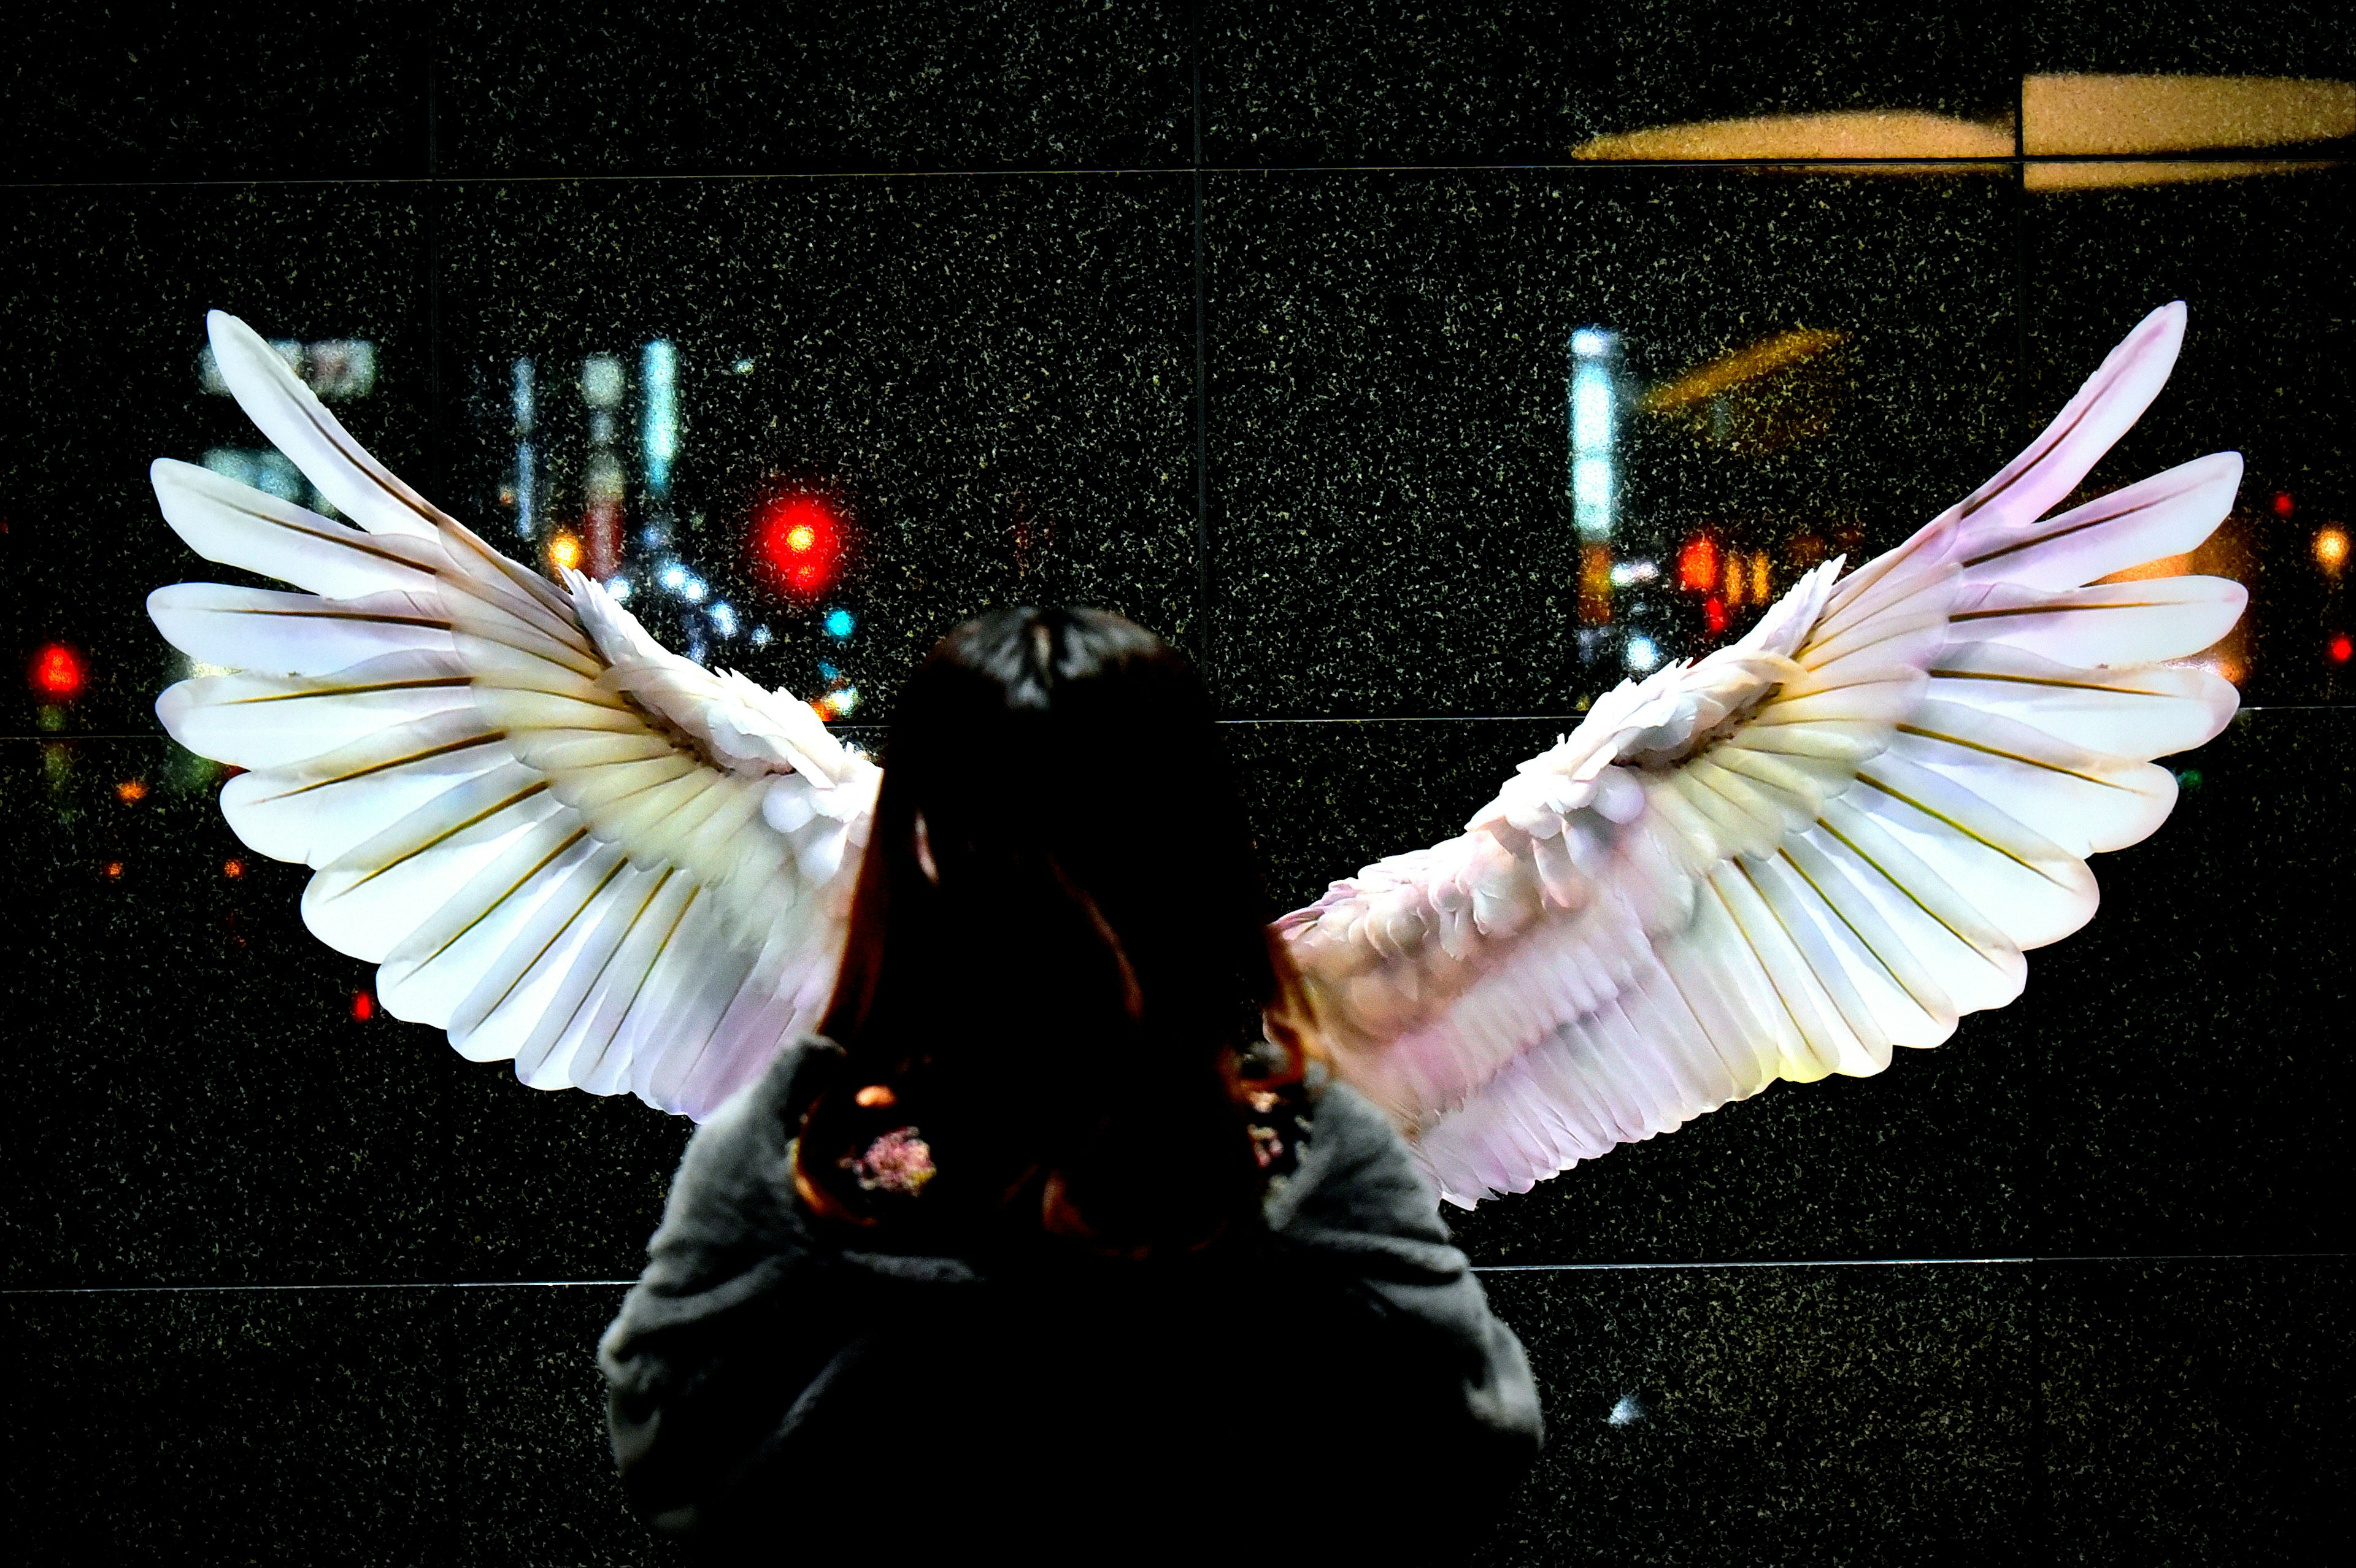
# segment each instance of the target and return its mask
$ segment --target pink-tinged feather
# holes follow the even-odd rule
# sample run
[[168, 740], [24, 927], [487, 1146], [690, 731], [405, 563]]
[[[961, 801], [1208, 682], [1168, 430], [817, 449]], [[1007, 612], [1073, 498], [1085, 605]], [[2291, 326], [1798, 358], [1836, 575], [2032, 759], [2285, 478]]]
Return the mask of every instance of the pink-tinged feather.
[[1460, 839], [1371, 867], [1280, 923], [1329, 1023], [1335, 1062], [1399, 1116], [1452, 1202], [1519, 1189], [1614, 1143], [1652, 1136], [1773, 1080], [1879, 1072], [1895, 1045], [1936, 1045], [1964, 1012], [2006, 1004], [2020, 992], [2024, 949], [2060, 938], [2092, 915], [2097, 893], [2081, 856], [2147, 837], [2173, 804], [2173, 780], [2146, 760], [2208, 738], [2234, 710], [2232, 689], [2202, 672], [2158, 667], [2222, 636], [2246, 601], [2238, 584], [2193, 577], [2105, 585], [2093, 580], [2194, 547], [2229, 509], [2241, 465], [2231, 453], [2201, 459], [2040, 522], [2152, 401], [2177, 358], [2186, 316], [2177, 303], [2140, 322], [2019, 458], [1897, 549], [1837, 579], [1839, 561], [1806, 577], [1738, 645], [1606, 693], [1574, 732], [1522, 768]]

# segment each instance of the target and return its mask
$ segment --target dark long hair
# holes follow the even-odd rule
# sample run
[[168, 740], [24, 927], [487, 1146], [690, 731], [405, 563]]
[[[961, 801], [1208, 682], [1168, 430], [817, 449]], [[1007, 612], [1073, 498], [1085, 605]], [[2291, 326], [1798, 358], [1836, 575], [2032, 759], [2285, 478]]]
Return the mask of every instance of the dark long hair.
[[1299, 1075], [1298, 983], [1274, 938], [1250, 842], [1205, 688], [1184, 657], [1149, 631], [1101, 610], [1012, 608], [986, 613], [944, 637], [901, 692], [839, 979], [820, 1030], [846, 1052], [804, 1118], [797, 1184], [821, 1215], [958, 1251], [1047, 1240], [1126, 1256], [1201, 1246], [1253, 1220], [1262, 1184], [1243, 1101]]

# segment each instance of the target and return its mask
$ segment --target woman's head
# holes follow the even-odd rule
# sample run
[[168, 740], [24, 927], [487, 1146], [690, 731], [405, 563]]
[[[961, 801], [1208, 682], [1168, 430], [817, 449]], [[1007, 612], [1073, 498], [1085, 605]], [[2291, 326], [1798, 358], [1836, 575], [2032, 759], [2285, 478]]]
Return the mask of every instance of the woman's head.
[[[1257, 1199], [1257, 1168], [1233, 1093], [1237, 1053], [1257, 1039], [1262, 1009], [1290, 1010], [1291, 977], [1271, 939], [1254, 858], [1205, 693], [1183, 656], [1141, 626], [1099, 610], [998, 610], [957, 628], [936, 647], [900, 695], [842, 967], [822, 1030], [847, 1049], [846, 1070], [812, 1110], [804, 1145], [804, 1176], [863, 1220], [916, 1219], [924, 1229], [1002, 1222], [1079, 1229], [1114, 1251], [1203, 1240]], [[912, 1202], [871, 1182], [865, 1154], [904, 1125], [916, 1128], [941, 1177]]]

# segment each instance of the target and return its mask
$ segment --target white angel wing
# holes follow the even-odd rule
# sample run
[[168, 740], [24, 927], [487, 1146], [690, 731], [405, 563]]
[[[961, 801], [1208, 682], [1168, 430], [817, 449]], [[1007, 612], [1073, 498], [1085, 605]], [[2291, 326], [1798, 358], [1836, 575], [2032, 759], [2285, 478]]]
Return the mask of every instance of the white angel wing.
[[166, 520], [203, 557], [290, 582], [298, 593], [190, 582], [157, 591], [147, 607], [166, 638], [198, 660], [236, 671], [174, 685], [156, 705], [167, 731], [195, 752], [246, 769], [222, 789], [223, 815], [254, 851], [316, 868], [301, 906], [311, 931], [337, 950], [379, 965], [378, 995], [394, 1016], [435, 1025], [471, 1060], [511, 1059], [527, 1084], [632, 1093], [662, 1108], [701, 1117], [758, 1071], [825, 1004], [879, 771], [835, 740], [808, 706], [665, 652], [596, 584], [571, 572], [561, 589], [500, 555], [376, 463], [243, 322], [215, 311], [209, 330], [223, 377], [246, 412], [356, 528], [178, 462], [157, 461], [151, 474]]
[[1784, 1079], [1878, 1072], [1897, 1045], [1936, 1046], [1965, 1013], [2005, 1005], [2022, 989], [2023, 952], [2076, 931], [2097, 904], [2085, 855], [2134, 844], [2158, 827], [2175, 802], [2174, 776], [2148, 760], [2204, 743], [2235, 713], [2235, 690], [2206, 670], [2168, 666], [2222, 637], [2247, 599], [2239, 583], [2199, 576], [2104, 583], [2126, 568], [2193, 549], [2229, 510], [2242, 471], [2237, 453], [2215, 453], [2043, 520], [2164, 385], [2183, 336], [2180, 302], [2146, 317], [2022, 456], [1904, 544], [1843, 578], [1837, 560], [1806, 576], [1740, 644], [1614, 690], [1568, 739], [1523, 767], [1458, 838], [1371, 866], [1280, 923], [1319, 1001], [1338, 1070], [1394, 1114], [1452, 1202], [1513, 1190]]

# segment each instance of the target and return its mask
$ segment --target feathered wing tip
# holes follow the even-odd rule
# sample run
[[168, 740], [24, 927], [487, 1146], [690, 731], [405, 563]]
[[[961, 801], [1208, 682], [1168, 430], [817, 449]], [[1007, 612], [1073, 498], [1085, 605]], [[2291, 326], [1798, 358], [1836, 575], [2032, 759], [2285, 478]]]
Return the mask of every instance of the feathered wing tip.
[[2231, 719], [2239, 699], [2229, 683], [2180, 662], [2223, 636], [2247, 600], [2239, 583], [2202, 577], [2105, 581], [2129, 567], [2192, 550], [2226, 516], [2242, 472], [2235, 453], [2206, 457], [2048, 517], [2156, 396], [2175, 362], [2186, 324], [2180, 302], [2147, 315], [2020, 456], [1901, 546], [1839, 579], [1804, 579], [1740, 644], [1607, 695], [1573, 735], [1524, 768], [1460, 839], [1370, 868], [1281, 926], [1336, 1027], [1338, 1065], [1417, 1133], [1419, 1155], [1452, 1202], [1519, 1189], [1620, 1143], [1652, 1136], [1776, 1080], [1878, 1072], [1897, 1046], [1936, 1046], [1967, 1012], [2006, 1005], [2022, 989], [2026, 950], [2068, 935], [2094, 913], [2097, 891], [2083, 858], [2147, 837], [2173, 806], [2174, 777], [2150, 761], [2205, 742]]
[[166, 521], [203, 557], [290, 582], [293, 592], [186, 582], [153, 593], [148, 610], [166, 638], [198, 660], [236, 672], [174, 685], [156, 704], [166, 731], [193, 751], [247, 769], [221, 792], [230, 825], [256, 851], [315, 867], [302, 914], [323, 942], [380, 965], [379, 994], [393, 1015], [442, 1027], [470, 1059], [512, 1059], [526, 1083], [634, 1093], [664, 1109], [706, 1114], [808, 1020], [839, 944], [847, 888], [841, 853], [873, 793], [872, 764], [849, 758], [802, 704], [721, 678], [664, 651], [592, 583], [567, 593], [487, 547], [378, 464], [245, 324], [217, 311], [208, 319], [217, 360], [241, 406], [348, 521], [333, 520], [180, 462], [158, 461], [150, 472]]

